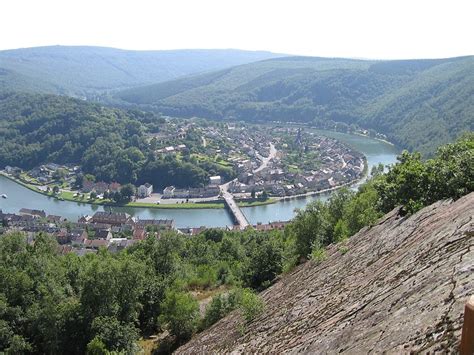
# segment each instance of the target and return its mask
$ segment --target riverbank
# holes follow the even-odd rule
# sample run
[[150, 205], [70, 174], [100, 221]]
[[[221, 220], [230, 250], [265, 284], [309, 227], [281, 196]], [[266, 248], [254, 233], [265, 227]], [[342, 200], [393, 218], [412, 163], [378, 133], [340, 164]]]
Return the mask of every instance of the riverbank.
[[[110, 200], [93, 199], [95, 200], [82, 198], [75, 196], [75, 192], [71, 191], [61, 191], [57, 194], [41, 190], [35, 185], [27, 183], [12, 176], [0, 170], [0, 175], [32, 191], [51, 198], [61, 201], [66, 201], [99, 206], [110, 207], [122, 207], [141, 208], [164, 209], [224, 209], [224, 204], [223, 200], [196, 202], [191, 203], [187, 202], [172, 204], [158, 204], [154, 203], [132, 202], [125, 204], [117, 204]], [[277, 202], [278, 200], [274, 198], [263, 201], [256, 200], [254, 201], [242, 201], [238, 202], [239, 207], [254, 207], [272, 204]]]
[[[153, 209], [172, 210], [207, 209], [224, 209], [225, 207], [223, 199], [209, 201], [195, 202], [186, 202], [171, 204], [164, 204], [137, 202], [130, 202], [126, 204], [117, 204], [110, 200], [93, 199], [95, 200], [82, 198], [78, 196], [75, 196], [75, 192], [71, 191], [61, 191], [57, 194], [39, 189], [36, 185], [25, 183], [24, 181], [17, 179], [1, 170], [0, 175], [30, 190], [45, 196], [61, 201], [67, 201], [98, 206], [111, 207], [149, 208]], [[316, 191], [310, 191], [306, 193], [297, 195], [277, 197], [275, 196], [271, 197], [266, 200], [260, 200], [256, 199], [251, 201], [240, 200], [236, 200], [238, 207], [245, 208], [263, 206], [274, 204], [283, 201], [289, 201], [295, 199], [303, 199], [311, 196], [315, 196], [331, 192], [346, 186], [351, 186], [361, 182], [368, 176], [368, 167], [366, 159], [364, 157], [364, 165], [363, 174], [360, 178], [341, 185], [338, 185], [327, 189]]]
[[[105, 211], [123, 212], [142, 219], [174, 219], [177, 227], [184, 228], [204, 226], [209, 227], [219, 227], [232, 226], [233, 222], [225, 208], [215, 208], [211, 209], [197, 208], [186, 209], [182, 208], [165, 209], [115, 206], [107, 207], [100, 205], [95, 205], [79, 201], [61, 201], [38, 192], [0, 175], [0, 194], [4, 193], [8, 195], [8, 199], [0, 199], [0, 209], [8, 213], [17, 213], [22, 208], [27, 208], [43, 210], [50, 214], [63, 216], [71, 220], [75, 220], [84, 215], [91, 215], [98, 211]], [[242, 209], [250, 224], [267, 223], [274, 221], [284, 221], [291, 220], [295, 214], [295, 209], [302, 209], [313, 200], [326, 200], [334, 191], [324, 193], [320, 191], [314, 196], [290, 197], [285, 201], [273, 199], [273, 203], [267, 205], [246, 207]], [[370, 173], [371, 167], [380, 164], [387, 165], [395, 163], [399, 150], [391, 145], [363, 136], [332, 132], [331, 136], [352, 147], [361, 153], [367, 158], [368, 172]], [[359, 181], [348, 188], [354, 189], [363, 181]]]
[[[98, 206], [111, 207], [149, 208], [153, 209], [172, 210], [209, 209], [225, 209], [224, 200], [220, 200], [197, 202], [187, 202], [172, 204], [162, 204], [138, 202], [130, 202], [126, 204], [118, 204], [108, 200], [95, 199], [95, 200], [81, 198], [73, 195], [76, 193], [69, 191], [61, 191], [57, 194], [41, 190], [35, 185], [26, 183], [0, 170], [0, 175], [30, 190], [45, 196], [61, 201], [67, 201]], [[245, 208], [263, 206], [274, 204], [283, 201], [288, 201], [294, 199], [300, 199], [312, 196], [323, 194], [337, 190], [345, 186], [350, 186], [358, 183], [367, 177], [367, 163], [365, 160], [364, 165], [364, 172], [362, 178], [324, 190], [315, 191], [311, 191], [304, 194], [300, 194], [291, 196], [271, 197], [264, 201], [256, 199], [252, 201], [236, 200], [238, 207]]]
[[364, 164], [362, 176], [359, 178], [341, 185], [338, 185], [327, 189], [316, 191], [311, 191], [303, 194], [293, 195], [294, 196], [274, 197], [278, 201], [289, 201], [295, 199], [303, 199], [308, 197], [315, 196], [328, 193], [333, 192], [344, 187], [357, 185], [365, 181], [368, 177], [368, 164], [367, 160], [364, 155]]
[[370, 136], [362, 134], [362, 133], [353, 132], [352, 134], [357, 135], [364, 137], [373, 139], [389, 145], [395, 147], [397, 146], [393, 143], [387, 140], [380, 138]]

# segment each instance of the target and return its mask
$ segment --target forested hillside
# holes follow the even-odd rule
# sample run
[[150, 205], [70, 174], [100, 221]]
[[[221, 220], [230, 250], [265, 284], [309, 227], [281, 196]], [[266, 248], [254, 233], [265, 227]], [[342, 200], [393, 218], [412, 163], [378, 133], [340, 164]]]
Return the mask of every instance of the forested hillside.
[[34, 80], [30, 77], [25, 76], [17, 72], [8, 69], [0, 68], [0, 92], [5, 91], [29, 91], [34, 92], [53, 93], [57, 90], [52, 84], [38, 80]]
[[420, 150], [424, 153], [433, 153], [437, 145], [451, 141], [463, 130], [474, 130], [474, 57], [465, 57], [434, 60], [370, 61], [301, 57], [284, 57], [248, 64], [217, 72], [184, 78], [169, 82], [124, 91], [115, 96], [120, 100], [171, 115], [190, 117], [195, 116], [209, 117], [217, 119], [233, 119], [259, 121], [293, 121], [310, 122], [323, 127], [331, 127], [336, 122], [354, 124], [386, 134], [390, 139], [404, 148]]
[[170, 185], [182, 187], [200, 187], [207, 184], [210, 175], [221, 174], [225, 176], [228, 171], [219, 165], [202, 162], [191, 162], [189, 155], [179, 158], [175, 156], [156, 157], [144, 136], [148, 132], [158, 132], [164, 121], [159, 115], [137, 111], [108, 108], [81, 100], [62, 96], [19, 93], [0, 93], [0, 166], [10, 165], [26, 169], [30, 169], [38, 165], [50, 162], [76, 164], [80, 164], [84, 173], [93, 175], [100, 181], [127, 183], [151, 183], [160, 189]]
[[[0, 90], [4, 87], [11, 90], [19, 89], [28, 91], [54, 93], [75, 96], [94, 97], [104, 91], [171, 80], [186, 75], [214, 70], [279, 56], [279, 55], [267, 52], [232, 50], [182, 50], [160, 51], [133, 51], [99, 47], [90, 47], [50, 46], [0, 51]], [[8, 70], [9, 76], [1, 75]]]

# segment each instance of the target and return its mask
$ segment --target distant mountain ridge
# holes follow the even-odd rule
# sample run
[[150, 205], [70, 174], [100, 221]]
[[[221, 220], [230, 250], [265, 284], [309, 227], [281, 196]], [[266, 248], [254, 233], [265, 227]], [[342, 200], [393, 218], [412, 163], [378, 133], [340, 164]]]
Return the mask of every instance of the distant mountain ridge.
[[[170, 80], [186, 75], [211, 71], [255, 61], [277, 57], [282, 55], [261, 51], [249, 51], [230, 49], [204, 49], [149, 51], [136, 51], [102, 47], [82, 46], [48, 46], [0, 51], [0, 89], [6, 89], [28, 91], [37, 91], [75, 96], [87, 96], [109, 90], [120, 89]], [[9, 75], [1, 74], [6, 71]]]
[[442, 59], [384, 61], [310, 57], [282, 57], [246, 64], [215, 72], [181, 78], [173, 81], [125, 90], [116, 94], [116, 99], [147, 109], [156, 110], [168, 115], [185, 117], [198, 116], [219, 119], [233, 119], [255, 121], [287, 121], [310, 122], [330, 127], [335, 121], [349, 125], [354, 124], [386, 134], [390, 139], [404, 148], [420, 150], [425, 153], [432, 153], [437, 146], [451, 141], [463, 131], [474, 130], [474, 56]]
[[474, 56], [440, 59], [408, 60], [376, 60], [291, 56], [259, 51], [254, 52], [229, 49], [213, 50], [135, 51], [98, 47], [51, 46], [0, 51], [0, 92], [13, 91], [56, 94], [98, 101], [113, 106], [150, 110], [177, 117], [198, 117], [255, 121], [287, 121], [308, 123], [325, 128], [342, 127], [349, 130], [357, 126], [382, 133], [400, 147], [432, 154], [438, 146], [454, 140], [461, 132], [474, 130]]

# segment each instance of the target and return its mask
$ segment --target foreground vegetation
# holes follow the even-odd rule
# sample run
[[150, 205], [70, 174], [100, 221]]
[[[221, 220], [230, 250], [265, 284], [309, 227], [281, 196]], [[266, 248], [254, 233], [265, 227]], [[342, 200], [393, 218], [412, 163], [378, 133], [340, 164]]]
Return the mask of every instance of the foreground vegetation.
[[[474, 134], [470, 133], [454, 143], [440, 148], [434, 160], [422, 161], [419, 154], [403, 153], [399, 158], [399, 163], [382, 175], [383, 167], [373, 169], [371, 179], [356, 192], [342, 190], [334, 194], [327, 203], [316, 202], [301, 210], [286, 230], [262, 233], [251, 230], [240, 232], [225, 232], [221, 230], [208, 230], [195, 237], [187, 237], [171, 232], [158, 239], [151, 238], [117, 254], [111, 254], [104, 250], [80, 258], [74, 254], [58, 255], [56, 242], [47, 236], [41, 235], [30, 246], [23, 235], [17, 233], [0, 237], [0, 350], [12, 353], [83, 353], [104, 354], [108, 351], [136, 352], [138, 338], [166, 329], [172, 334], [167, 350], [187, 340], [193, 333], [209, 326], [232, 310], [239, 309], [245, 322], [257, 316], [265, 306], [254, 293], [269, 286], [280, 273], [289, 270], [300, 262], [309, 259], [316, 261], [324, 260], [324, 247], [331, 243], [342, 241], [364, 227], [375, 223], [379, 217], [397, 206], [402, 206], [400, 213], [409, 214], [439, 199], [460, 197], [474, 190]], [[204, 315], [200, 316], [198, 303], [190, 291], [221, 289], [228, 290], [213, 298]]]

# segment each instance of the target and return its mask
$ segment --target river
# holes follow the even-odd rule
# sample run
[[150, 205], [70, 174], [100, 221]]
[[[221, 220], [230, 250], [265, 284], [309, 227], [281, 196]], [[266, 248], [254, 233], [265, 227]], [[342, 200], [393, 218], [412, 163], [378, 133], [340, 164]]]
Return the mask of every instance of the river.
[[[3, 212], [16, 213], [22, 208], [27, 208], [44, 210], [48, 214], [59, 215], [75, 222], [80, 216], [105, 210], [103, 206], [92, 205], [66, 201], [61, 201], [39, 194], [11, 181], [4, 177], [0, 176], [0, 194], [8, 194], [8, 199], [0, 199], [0, 208]], [[110, 210], [125, 212], [143, 219], [155, 218], [166, 219], [174, 219], [177, 227], [197, 227], [201, 226], [214, 227], [222, 227], [228, 225], [232, 225], [232, 221], [226, 210], [222, 209], [155, 209], [149, 208], [105, 207]], [[315, 130], [315, 132], [335, 138], [351, 146], [366, 156], [370, 170], [372, 166], [379, 163], [390, 164], [395, 163], [398, 150], [393, 146], [381, 141], [366, 137], [335, 132]], [[264, 206], [242, 208], [242, 210], [252, 225], [259, 222], [266, 223], [273, 221], [283, 221], [291, 219], [294, 215], [294, 209], [303, 207], [308, 203], [316, 199], [328, 199], [329, 193], [300, 199], [294, 199]]]

